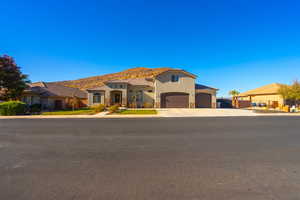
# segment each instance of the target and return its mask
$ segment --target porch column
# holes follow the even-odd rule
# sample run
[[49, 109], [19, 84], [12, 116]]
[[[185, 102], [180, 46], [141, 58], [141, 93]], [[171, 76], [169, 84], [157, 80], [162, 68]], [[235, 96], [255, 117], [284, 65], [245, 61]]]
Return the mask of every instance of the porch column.
[[110, 91], [105, 91], [105, 106], [110, 106], [111, 104], [111, 100], [110, 97], [111, 99], [110, 92]]
[[161, 103], [160, 100], [161, 102], [160, 93], [156, 92], [155, 92], [155, 98], [154, 96], [155, 101], [154, 104], [154, 108], [160, 108], [161, 107]]
[[127, 107], [127, 91], [125, 90], [126, 91], [122, 91], [122, 106]]

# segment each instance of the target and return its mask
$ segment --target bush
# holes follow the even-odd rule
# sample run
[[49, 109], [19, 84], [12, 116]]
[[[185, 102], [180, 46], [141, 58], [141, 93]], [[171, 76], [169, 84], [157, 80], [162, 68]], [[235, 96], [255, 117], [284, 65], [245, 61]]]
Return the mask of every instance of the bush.
[[40, 104], [33, 104], [29, 106], [29, 109], [30, 113], [40, 113], [42, 109], [42, 105]]
[[96, 113], [103, 112], [105, 109], [105, 105], [101, 104], [97, 104], [99, 105], [95, 105], [90, 108], [93, 109]]
[[26, 106], [26, 104], [22, 102], [18, 101], [7, 101], [9, 102], [0, 103], [0, 115], [8, 116], [17, 115], [25, 114]]
[[153, 103], [147, 102], [145, 102], [143, 106], [145, 108], [153, 108], [154, 107]]
[[118, 111], [119, 109], [119, 105], [112, 105], [114, 106], [110, 106], [108, 110], [109, 110], [110, 113], [114, 113]]

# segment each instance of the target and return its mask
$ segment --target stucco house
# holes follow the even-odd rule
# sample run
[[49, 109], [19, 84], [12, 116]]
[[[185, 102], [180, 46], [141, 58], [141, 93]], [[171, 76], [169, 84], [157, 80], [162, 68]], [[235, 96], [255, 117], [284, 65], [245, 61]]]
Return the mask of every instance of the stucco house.
[[236, 98], [235, 102], [238, 103], [237, 101], [245, 102], [243, 103], [246, 105], [248, 101], [249, 106], [248, 107], [255, 105], [265, 105], [271, 107], [276, 108], [285, 104], [285, 101], [278, 91], [281, 85], [282, 84], [277, 83], [273, 83], [261, 87], [244, 92], [239, 94]]
[[72, 106], [71, 104], [75, 98], [77, 102], [76, 107], [87, 107], [87, 94], [86, 92], [76, 88], [67, 87], [59, 84], [54, 83], [42, 82], [35, 83], [29, 84], [27, 89], [23, 93], [21, 100], [28, 105], [41, 104], [43, 110], [58, 110], [65, 109]]
[[129, 78], [125, 79], [117, 78], [104, 81], [100, 86], [86, 89], [88, 96], [88, 105], [91, 106], [97, 104], [103, 104], [107, 106], [118, 104], [127, 107], [144, 107], [167, 108], [216, 108], [216, 95], [217, 89], [195, 83], [196, 75], [180, 69], [175, 69], [169, 68], [156, 73], [141, 77]]

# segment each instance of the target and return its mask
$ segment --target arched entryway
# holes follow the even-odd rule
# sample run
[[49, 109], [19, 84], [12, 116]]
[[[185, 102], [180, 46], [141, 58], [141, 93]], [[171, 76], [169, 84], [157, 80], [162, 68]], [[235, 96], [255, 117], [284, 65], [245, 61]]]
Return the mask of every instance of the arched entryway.
[[110, 94], [110, 100], [111, 100], [110, 104], [112, 105], [119, 104], [121, 105], [122, 103], [122, 91], [111, 91]]
[[165, 93], [161, 94], [161, 108], [188, 108], [189, 106], [189, 94], [187, 93], [172, 92], [170, 93]]

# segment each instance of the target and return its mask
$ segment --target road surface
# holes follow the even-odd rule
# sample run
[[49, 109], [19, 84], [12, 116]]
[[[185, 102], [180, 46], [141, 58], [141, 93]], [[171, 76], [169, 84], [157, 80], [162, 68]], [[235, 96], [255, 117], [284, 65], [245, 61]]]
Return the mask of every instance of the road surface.
[[225, 118], [164, 118], [142, 119], [26, 119], [0, 120], [0, 199], [11, 200], [152, 200], [273, 200], [279, 199], [290, 200], [300, 199], [300, 117], [227, 117]]

